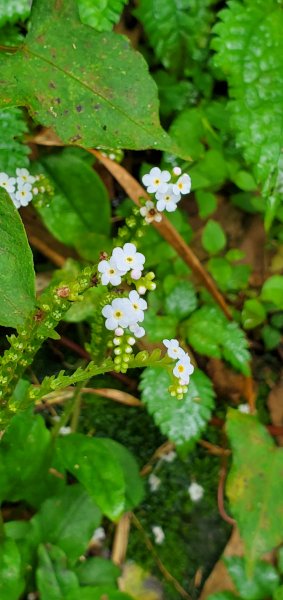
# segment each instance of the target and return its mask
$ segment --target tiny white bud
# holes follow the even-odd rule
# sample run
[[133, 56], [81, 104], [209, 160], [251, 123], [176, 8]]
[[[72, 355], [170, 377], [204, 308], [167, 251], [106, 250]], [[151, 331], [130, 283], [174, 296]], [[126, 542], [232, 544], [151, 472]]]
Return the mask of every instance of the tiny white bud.
[[174, 175], [178, 176], [181, 175], [182, 172], [180, 167], [176, 166], [178, 167], [174, 167], [173, 170]]

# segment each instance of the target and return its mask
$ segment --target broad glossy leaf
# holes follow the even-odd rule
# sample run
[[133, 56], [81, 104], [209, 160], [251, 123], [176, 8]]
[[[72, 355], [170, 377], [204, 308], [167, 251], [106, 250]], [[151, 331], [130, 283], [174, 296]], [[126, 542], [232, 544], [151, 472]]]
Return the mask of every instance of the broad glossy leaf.
[[33, 506], [37, 506], [42, 497], [55, 491], [63, 485], [62, 480], [54, 477], [48, 472], [52, 457], [50, 443], [51, 436], [41, 416], [35, 415], [30, 411], [26, 413], [20, 413], [12, 419], [0, 442], [0, 501], [7, 500], [14, 502], [21, 500], [25, 500]]
[[41, 600], [81, 600], [78, 580], [74, 572], [67, 568], [67, 560], [66, 556], [62, 550], [55, 546], [48, 545], [48, 547], [41, 544], [38, 549], [38, 566], [36, 572], [36, 579]]
[[38, 172], [44, 171], [54, 186], [55, 195], [47, 206], [38, 209], [45, 224], [55, 237], [65, 244], [75, 246], [78, 241], [90, 234], [100, 234], [108, 235], [110, 231], [110, 202], [106, 189], [97, 173], [83, 160], [66, 149], [61, 153], [47, 157], [42, 162], [43, 169], [38, 165]]
[[170, 139], [160, 126], [158, 115], [158, 102], [156, 85], [149, 75], [147, 66], [142, 56], [133, 50], [125, 37], [111, 32], [99, 33], [80, 22], [76, 0], [34, 0], [32, 9], [31, 26], [24, 43], [13, 56], [0, 55], [0, 105], [5, 106], [25, 105], [37, 122], [53, 128], [65, 144], [79, 144], [85, 147], [102, 145], [109, 147], [136, 149], [153, 147], [174, 151], [173, 145]]
[[83, 23], [92, 27], [98, 31], [107, 31], [111, 30], [114, 24], [118, 22], [124, 6], [127, 0], [77, 0], [78, 2], [80, 17]]
[[85, 490], [81, 485], [77, 484], [66, 487], [60, 494], [53, 496], [45, 501], [36, 515], [31, 522], [36, 531], [41, 542], [54, 544], [60, 547], [64, 551], [71, 562], [75, 562], [85, 551], [95, 529], [99, 526], [101, 519], [101, 512]]
[[237, 521], [245, 545], [247, 557], [250, 567], [254, 566], [256, 560], [266, 552], [283, 542], [283, 509], [282, 505], [283, 481], [281, 474], [283, 470], [283, 450], [277, 447], [263, 425], [259, 423], [254, 416], [246, 415], [231, 409], [228, 416], [227, 429], [233, 452], [233, 463], [227, 485], [227, 492], [230, 502], [231, 510]]
[[15, 541], [11, 539], [6, 539], [0, 541], [0, 594], [1, 600], [18, 600], [24, 590], [25, 584], [22, 574], [20, 554]]
[[279, 583], [279, 576], [274, 566], [264, 561], [256, 562], [252, 577], [249, 577], [246, 571], [245, 561], [243, 557], [235, 556], [224, 557], [225, 564], [238, 592], [243, 600], [264, 600], [272, 596]]
[[12, 108], [0, 111], [0, 171], [5, 172], [11, 176], [14, 176], [17, 168], [27, 167], [29, 164], [29, 160], [27, 156], [30, 150], [23, 142], [23, 136], [27, 131], [27, 126], [23, 116], [23, 112], [17, 108], [13, 109]]
[[99, 556], [91, 557], [84, 561], [77, 567], [75, 571], [78, 577], [81, 586], [104, 585], [108, 585], [114, 587], [119, 576], [121, 572], [119, 568], [110, 560], [108, 560]]
[[92, 438], [86, 437], [81, 434], [71, 434], [57, 442], [60, 455], [65, 468], [75, 476], [85, 488], [104, 514], [113, 520], [118, 519], [124, 511], [126, 503], [126, 486], [123, 468], [119, 459], [112, 447], [107, 445], [108, 440], [97, 438]]
[[18, 326], [22, 325], [30, 311], [32, 311], [35, 305], [35, 278], [32, 255], [21, 219], [17, 210], [14, 206], [7, 192], [0, 188], [0, 291], [1, 295], [0, 312], [0, 325], [17, 328]]
[[[282, 9], [276, 0], [247, 0], [243, 3], [232, 0], [227, 7], [219, 13], [220, 19], [214, 29], [218, 36], [213, 42], [213, 46], [217, 51], [215, 62], [229, 82], [231, 100], [229, 108], [231, 116], [231, 123], [237, 134], [237, 143], [243, 148], [246, 160], [255, 166], [255, 173], [259, 182], [265, 182], [277, 168], [282, 145], [283, 91], [283, 39], [281, 34], [283, 26], [283, 16]], [[273, 84], [276, 77], [276, 85]]]
[[170, 396], [168, 389], [171, 382], [169, 374], [165, 370], [156, 368], [146, 368], [142, 375], [141, 387], [142, 393], [142, 400], [146, 405], [148, 411], [153, 417], [154, 421], [160, 428], [161, 432], [165, 435], [178, 446], [182, 446], [187, 450], [193, 447], [205, 428], [210, 417], [214, 404], [214, 399], [215, 395], [210, 381], [202, 371], [196, 370], [190, 379], [188, 389], [182, 401]]

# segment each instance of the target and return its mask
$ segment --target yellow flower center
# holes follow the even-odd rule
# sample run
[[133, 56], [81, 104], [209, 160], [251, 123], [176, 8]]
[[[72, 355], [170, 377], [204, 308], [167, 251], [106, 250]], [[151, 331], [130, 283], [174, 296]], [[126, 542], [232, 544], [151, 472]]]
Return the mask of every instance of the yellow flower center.
[[156, 185], [159, 185], [160, 181], [160, 179], [156, 178], [154, 181], [155, 186]]
[[133, 257], [129, 256], [126, 258], [126, 261], [130, 263], [133, 262]]
[[109, 274], [114, 274], [115, 272], [113, 268], [109, 269]]
[[114, 314], [114, 315], [116, 318], [120, 318], [122, 316], [122, 312], [118, 310], [116, 310]]
[[183, 365], [179, 365], [178, 368], [179, 373], [183, 373], [184, 371], [185, 370]]

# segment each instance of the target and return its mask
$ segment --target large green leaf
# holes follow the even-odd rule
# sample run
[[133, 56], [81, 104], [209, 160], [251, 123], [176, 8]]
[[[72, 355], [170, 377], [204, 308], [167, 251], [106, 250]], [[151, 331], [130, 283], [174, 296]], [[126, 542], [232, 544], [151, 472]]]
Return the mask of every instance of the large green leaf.
[[80, 590], [78, 580], [74, 572], [68, 569], [66, 556], [63, 551], [59, 548], [50, 544], [47, 548], [43, 544], [38, 547], [38, 567], [36, 573], [36, 578], [41, 600], [80, 600]]
[[18, 600], [22, 593], [25, 586], [21, 570], [21, 557], [15, 541], [11, 539], [4, 540], [1, 540], [0, 545], [0, 594], [1, 600]]
[[0, 171], [3, 171], [13, 177], [17, 168], [27, 167], [29, 164], [29, 160], [27, 156], [29, 154], [29, 150], [28, 146], [22, 143], [23, 139], [23, 134], [27, 132], [27, 126], [23, 116], [23, 112], [17, 108], [13, 109], [0, 110]]
[[229, 322], [217, 307], [211, 306], [203, 306], [190, 317], [187, 330], [188, 340], [194, 349], [201, 354], [218, 358], [222, 357], [232, 364], [235, 368], [248, 375], [250, 371], [248, 362], [251, 358], [247, 346], [247, 341], [243, 332], [236, 322]]
[[90, 26], [99, 31], [107, 31], [112, 30], [113, 24], [117, 23], [119, 19], [124, 6], [127, 0], [78, 0], [78, 2], [80, 17], [83, 23]]
[[32, 255], [21, 219], [7, 192], [0, 188], [0, 291], [1, 295], [0, 312], [0, 325], [14, 327], [22, 325], [29, 312], [34, 308], [35, 302], [35, 278]]
[[259, 423], [254, 416], [246, 415], [231, 409], [228, 416], [227, 429], [233, 452], [233, 463], [227, 485], [227, 492], [230, 502], [231, 510], [237, 521], [246, 548], [247, 558], [251, 568], [259, 557], [279, 544], [283, 541], [283, 508], [282, 504], [283, 486], [283, 479], [281, 475], [283, 468], [283, 450], [277, 447], [263, 425]]
[[142, 498], [143, 489], [140, 481], [136, 464], [134, 459], [126, 449], [112, 440], [86, 437], [81, 434], [72, 434], [58, 441], [58, 449], [66, 469], [76, 477], [85, 488], [104, 514], [113, 520], [118, 519], [124, 511], [128, 510], [137, 504]]
[[80, 22], [76, 0], [34, 0], [33, 4], [30, 29], [24, 43], [13, 56], [0, 55], [0, 105], [5, 106], [25, 105], [31, 114], [41, 124], [52, 127], [66, 144], [76, 143], [87, 147], [99, 145], [135, 149], [151, 147], [173, 150], [171, 140], [160, 127], [158, 112], [157, 87], [149, 75], [147, 66], [142, 56], [133, 50], [125, 37], [111, 32], [99, 33]]
[[254, 568], [253, 577], [248, 577], [244, 557], [234, 556], [224, 557], [225, 564], [232, 579], [236, 586], [238, 592], [243, 600], [264, 600], [272, 596], [279, 583], [279, 576], [274, 566], [266, 562], [262, 561], [257, 561]]
[[30, 412], [20, 413], [13, 417], [0, 442], [0, 502], [6, 500], [14, 502], [24, 499], [34, 507], [46, 495], [55, 491], [63, 485], [62, 480], [53, 476], [48, 472], [51, 462], [50, 431], [46, 428], [43, 418]]
[[31, 522], [37, 533], [40, 541], [46, 543], [51, 543], [59, 546], [66, 554], [69, 560], [74, 562], [86, 551], [87, 545], [94, 531], [100, 523], [101, 517], [100, 511], [93, 501], [80, 484], [67, 487], [59, 494], [47, 499], [42, 505], [40, 510]]
[[283, 15], [282, 8], [276, 0], [246, 0], [242, 2], [231, 0], [227, 8], [220, 12], [221, 21], [217, 23], [214, 29], [218, 36], [213, 43], [213, 47], [218, 51], [214, 61], [228, 80], [232, 100], [229, 107], [231, 116], [231, 123], [237, 134], [237, 142], [243, 149], [246, 160], [254, 166], [258, 181], [265, 182], [277, 168], [282, 145], [283, 95], [283, 39], [282, 35], [283, 21]]
[[[66, 149], [62, 153], [46, 157], [42, 162], [43, 169], [38, 165], [38, 171], [44, 171], [54, 185], [55, 195], [48, 205], [38, 208], [44, 222], [55, 237], [65, 244], [75, 246], [82, 239], [90, 235], [92, 242], [96, 240], [96, 234], [101, 243], [101, 235], [109, 236], [110, 228], [110, 202], [106, 189], [97, 173], [83, 160]], [[103, 246], [97, 249], [97, 259], [99, 255], [99, 250], [103, 249]]]
[[156, 368], [146, 368], [143, 373], [141, 382], [142, 396], [142, 401], [146, 404], [148, 412], [152, 415], [155, 422], [160, 428], [161, 432], [165, 435], [177, 445], [189, 449], [193, 447], [205, 428], [210, 417], [214, 404], [214, 392], [210, 381], [202, 371], [196, 370], [190, 380], [188, 390], [184, 396], [183, 400], [178, 400], [170, 396], [168, 389], [170, 382], [170, 376], [166, 371]]

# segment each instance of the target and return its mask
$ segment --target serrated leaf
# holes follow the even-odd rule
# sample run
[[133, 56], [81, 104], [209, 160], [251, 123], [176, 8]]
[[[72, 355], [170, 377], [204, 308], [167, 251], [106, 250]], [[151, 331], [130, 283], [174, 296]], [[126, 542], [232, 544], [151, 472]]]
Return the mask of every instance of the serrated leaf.
[[23, 112], [18, 109], [10, 109], [12, 108], [0, 111], [0, 171], [6, 172], [9, 176], [14, 176], [17, 168], [27, 167], [29, 164], [28, 153], [29, 155], [29, 147], [23, 143], [23, 136], [27, 131], [27, 126], [23, 116]]
[[[283, 39], [281, 34], [283, 26], [283, 16], [282, 9], [276, 0], [256, 0], [247, 0], [243, 3], [232, 0], [227, 7], [219, 13], [221, 21], [217, 23], [214, 30], [218, 37], [213, 41], [213, 46], [217, 51], [215, 58], [215, 64], [221, 69], [228, 81], [232, 100], [229, 106], [232, 126], [236, 132], [238, 144], [243, 148], [246, 160], [254, 166], [254, 170], [258, 181], [264, 183], [277, 169], [282, 143], [283, 93]], [[273, 84], [276, 76], [276, 85]]]
[[7, 23], [14, 23], [19, 20], [25, 20], [29, 16], [30, 10], [30, 0], [0, 0], [0, 28]]
[[127, 39], [112, 32], [99, 33], [81, 23], [75, 0], [52, 0], [47, 4], [45, 0], [34, 0], [32, 9], [31, 26], [23, 44], [13, 56], [0, 55], [0, 105], [5, 106], [25, 105], [37, 122], [53, 128], [65, 144], [77, 143], [85, 147], [100, 145], [110, 147], [136, 149], [152, 147], [173, 151], [172, 142], [166, 133], [161, 129], [158, 116], [158, 102], [156, 85], [149, 75], [147, 66], [143, 58], [131, 48]]
[[212, 3], [211, 0], [197, 0], [193, 3], [189, 0], [147, 0], [140, 0], [138, 8], [135, 13], [143, 24], [146, 33], [157, 57], [162, 62], [164, 66], [178, 73], [189, 70], [193, 70], [196, 62], [201, 62], [205, 60], [207, 56], [207, 52], [210, 24], [213, 19], [213, 14], [209, 7]]
[[9, 196], [6, 191], [0, 188], [0, 290], [1, 294], [0, 315], [0, 325], [16, 328], [24, 323], [26, 317], [33, 309], [35, 305], [35, 278], [32, 255], [21, 219]]
[[196, 370], [190, 379], [188, 390], [185, 394], [183, 400], [178, 400], [170, 396], [168, 390], [171, 380], [168, 372], [162, 369], [154, 368], [148, 368], [143, 371], [141, 382], [142, 400], [146, 405], [148, 411], [153, 417], [154, 421], [164, 435], [165, 435], [178, 446], [188, 450], [194, 447], [196, 441], [199, 439], [202, 432], [205, 428], [210, 417], [214, 404], [214, 392], [211, 382], [201, 370]]
[[[108, 236], [110, 229], [110, 202], [106, 189], [97, 173], [82, 159], [73, 155], [66, 149], [62, 153], [46, 157], [37, 168], [37, 172], [44, 172], [53, 184], [55, 193], [49, 204], [38, 209], [45, 224], [52, 234], [63, 243], [72, 246], [76, 246], [80, 239], [84, 239], [91, 233], [95, 239], [97, 234]], [[97, 249], [97, 259], [99, 256], [99, 249]]]
[[107, 31], [111, 30], [114, 24], [118, 22], [124, 6], [128, 0], [78, 0], [78, 2], [80, 17], [83, 23], [92, 27], [98, 31]]
[[232, 579], [236, 586], [238, 592], [243, 600], [264, 600], [272, 596], [279, 583], [279, 576], [274, 566], [264, 561], [256, 562], [252, 577], [247, 576], [245, 561], [243, 557], [235, 556], [224, 557], [225, 564]]
[[68, 560], [73, 563], [86, 551], [88, 543], [92, 536], [94, 530], [99, 526], [101, 519], [101, 512], [93, 501], [81, 485], [77, 484], [66, 487], [58, 494], [47, 499], [41, 506], [39, 511], [31, 521], [32, 526], [37, 533], [40, 542], [56, 544], [66, 553]]
[[0, 594], [1, 600], [18, 600], [24, 590], [25, 584], [22, 572], [20, 553], [14, 540], [10, 539], [1, 539], [0, 548]]
[[176, 283], [173, 289], [168, 292], [165, 296], [165, 303], [164, 301], [165, 312], [170, 315], [174, 316], [181, 320], [187, 316], [195, 310], [197, 306], [197, 299], [195, 291], [193, 284], [188, 281], [180, 281]]
[[256, 560], [265, 553], [281, 543], [283, 539], [283, 511], [282, 507], [283, 481], [281, 475], [283, 468], [283, 450], [276, 446], [264, 426], [257, 421], [256, 417], [242, 414], [238, 411], [230, 410], [227, 423], [227, 432], [233, 449], [233, 463], [227, 483], [227, 492], [230, 502], [231, 510], [239, 526], [241, 536], [244, 540], [249, 570], [252, 571]]
[[189, 342], [195, 350], [201, 354], [218, 358], [224, 357], [229, 362], [237, 369], [246, 375], [250, 374], [249, 364], [250, 358], [250, 354], [248, 350], [248, 344], [245, 335], [236, 322], [229, 322], [217, 307], [210, 306], [203, 306], [189, 318], [187, 328], [187, 334]]

